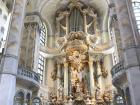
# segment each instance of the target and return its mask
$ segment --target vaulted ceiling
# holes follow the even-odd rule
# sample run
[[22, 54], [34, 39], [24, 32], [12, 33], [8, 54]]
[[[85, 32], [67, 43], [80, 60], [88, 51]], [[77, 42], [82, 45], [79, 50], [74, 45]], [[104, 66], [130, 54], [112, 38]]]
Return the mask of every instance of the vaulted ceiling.
[[[52, 24], [54, 23], [55, 15], [56, 11], [59, 9], [66, 7], [70, 0], [29, 0], [29, 4], [30, 3], [27, 9], [29, 9], [26, 11], [31, 12], [33, 11], [34, 13], [35, 11], [40, 13], [42, 17], [47, 23]], [[103, 18], [105, 14], [108, 10], [108, 6], [110, 2], [109, 1], [111, 0], [78, 0], [80, 1], [87, 5], [88, 5], [96, 9], [101, 17]]]

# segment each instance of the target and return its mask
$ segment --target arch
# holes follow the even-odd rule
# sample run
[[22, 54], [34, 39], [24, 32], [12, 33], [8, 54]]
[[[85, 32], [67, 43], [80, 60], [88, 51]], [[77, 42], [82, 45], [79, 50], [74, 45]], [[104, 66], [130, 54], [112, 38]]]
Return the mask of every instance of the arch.
[[51, 0], [44, 0], [38, 4], [40, 5], [39, 8], [39, 12], [41, 12], [43, 8], [46, 4], [47, 3]]
[[47, 35], [52, 35], [52, 29], [50, 23], [47, 21], [48, 20], [41, 17], [42, 20], [45, 24], [47, 28]]
[[27, 13], [26, 16], [34, 15], [38, 16], [41, 22], [45, 23], [45, 24], [47, 28], [47, 34], [50, 35], [52, 34], [51, 26], [47, 20], [48, 19], [45, 19], [41, 16], [39, 12], [34, 12], [30, 13]]

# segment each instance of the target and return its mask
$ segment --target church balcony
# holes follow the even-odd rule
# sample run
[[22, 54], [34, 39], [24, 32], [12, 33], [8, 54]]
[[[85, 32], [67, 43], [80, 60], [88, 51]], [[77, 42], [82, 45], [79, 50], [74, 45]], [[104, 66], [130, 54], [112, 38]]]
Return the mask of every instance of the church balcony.
[[113, 67], [111, 71], [112, 77], [112, 81], [114, 86], [115, 85], [116, 86], [121, 84], [125, 82], [126, 82], [126, 71], [124, 65], [124, 61], [121, 61]]
[[18, 68], [17, 77], [17, 83], [21, 85], [23, 85], [31, 89], [35, 88], [33, 89], [39, 89], [40, 82], [39, 84], [40, 79], [39, 75], [33, 71], [30, 70], [24, 67], [19, 66]]

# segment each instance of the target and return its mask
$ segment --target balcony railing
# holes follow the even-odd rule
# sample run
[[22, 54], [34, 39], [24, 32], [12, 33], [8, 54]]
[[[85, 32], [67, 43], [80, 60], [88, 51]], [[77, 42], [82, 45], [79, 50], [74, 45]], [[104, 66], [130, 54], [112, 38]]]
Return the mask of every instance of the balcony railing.
[[112, 77], [114, 78], [120, 74], [124, 72], [125, 72], [124, 61], [121, 61], [113, 67], [111, 71]]
[[27, 79], [34, 82], [39, 83], [40, 79], [39, 74], [38, 74], [33, 71], [29, 70], [26, 68], [19, 66], [18, 71], [18, 77], [23, 77], [21, 78]]

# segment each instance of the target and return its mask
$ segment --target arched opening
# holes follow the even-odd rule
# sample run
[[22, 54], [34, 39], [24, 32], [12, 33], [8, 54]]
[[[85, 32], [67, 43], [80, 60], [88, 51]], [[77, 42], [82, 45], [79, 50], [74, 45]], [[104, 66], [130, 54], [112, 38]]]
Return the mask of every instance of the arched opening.
[[27, 105], [30, 105], [31, 96], [29, 92], [26, 96], [26, 101]]
[[15, 105], [24, 105], [24, 93], [20, 91], [20, 92], [17, 93], [15, 97]]
[[33, 99], [32, 104], [33, 105], [41, 105], [41, 99], [37, 97]]

